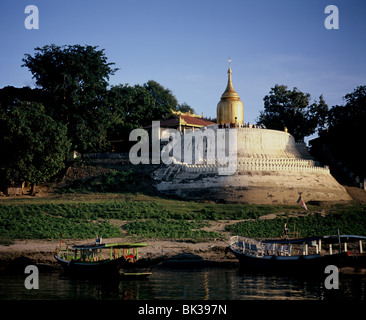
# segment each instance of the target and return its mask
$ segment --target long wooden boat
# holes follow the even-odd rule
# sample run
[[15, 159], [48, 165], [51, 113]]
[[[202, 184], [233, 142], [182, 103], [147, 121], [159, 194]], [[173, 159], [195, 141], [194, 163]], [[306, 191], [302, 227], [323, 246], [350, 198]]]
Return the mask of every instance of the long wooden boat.
[[66, 243], [62, 242], [56, 248], [54, 256], [63, 269], [65, 273], [72, 275], [87, 277], [91, 276], [114, 277], [119, 277], [121, 274], [127, 276], [129, 273], [141, 276], [149, 276], [151, 273], [151, 265], [147, 259], [139, 259], [138, 254], [138, 248], [145, 247], [146, 243], [103, 243], [105, 244], [98, 243], [83, 245], [68, 246]]
[[[259, 241], [254, 239], [237, 236], [231, 237], [228, 249], [234, 254], [239, 261], [241, 269], [260, 272], [295, 274], [311, 274], [320, 273], [324, 274], [325, 267], [329, 265], [335, 265], [340, 269], [348, 266], [354, 259], [350, 259], [357, 257], [361, 268], [366, 255], [363, 253], [362, 242], [366, 240], [365, 236], [345, 235], [321, 236], [297, 239], [287, 239], [265, 240]], [[351, 253], [348, 249], [347, 242], [359, 242], [360, 253]]]

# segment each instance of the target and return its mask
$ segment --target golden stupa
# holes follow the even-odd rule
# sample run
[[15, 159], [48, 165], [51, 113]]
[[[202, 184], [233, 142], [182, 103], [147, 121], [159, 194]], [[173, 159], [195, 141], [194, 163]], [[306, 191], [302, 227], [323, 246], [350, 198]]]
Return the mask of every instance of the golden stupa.
[[242, 124], [244, 120], [243, 104], [238, 94], [233, 87], [232, 82], [231, 76], [232, 72], [229, 64], [228, 75], [228, 83], [226, 89], [222, 95], [220, 101], [217, 106], [217, 123], [221, 125], [226, 124], [236, 125], [237, 124]]

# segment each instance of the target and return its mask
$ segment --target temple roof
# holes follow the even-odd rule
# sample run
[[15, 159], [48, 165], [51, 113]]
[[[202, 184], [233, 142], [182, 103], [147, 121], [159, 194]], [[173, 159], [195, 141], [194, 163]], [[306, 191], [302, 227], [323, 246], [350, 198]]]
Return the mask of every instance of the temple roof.
[[[182, 115], [175, 115], [170, 117], [170, 118], [163, 120], [160, 121], [160, 127], [177, 127], [180, 125], [192, 127], [203, 127], [208, 126], [216, 124], [215, 123], [204, 119], [200, 117], [198, 117], [186, 115], [180, 114]], [[147, 126], [143, 128], [152, 128], [152, 124]]]

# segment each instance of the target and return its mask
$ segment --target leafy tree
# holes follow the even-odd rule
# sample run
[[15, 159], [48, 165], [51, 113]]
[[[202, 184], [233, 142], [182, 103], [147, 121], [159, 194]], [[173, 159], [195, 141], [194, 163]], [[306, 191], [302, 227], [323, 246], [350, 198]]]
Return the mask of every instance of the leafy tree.
[[165, 88], [158, 83], [152, 80], [143, 85], [149, 93], [154, 102], [153, 106], [148, 115], [149, 123], [152, 120], [159, 120], [161, 119], [170, 113], [170, 110], [176, 110], [178, 105], [178, 101], [169, 89]]
[[47, 181], [56, 175], [59, 171], [65, 167], [65, 161], [70, 149], [70, 143], [67, 137], [67, 130], [66, 126], [54, 120], [45, 113], [45, 109], [41, 104], [34, 102], [28, 102], [20, 101], [16, 105], [12, 106], [1, 104], [0, 109], [0, 179], [2, 183], [2, 189], [6, 192], [8, 187], [13, 183], [19, 184], [25, 181], [29, 182], [33, 184], [32, 193], [35, 194], [35, 185]]
[[327, 127], [320, 132], [319, 138], [312, 141], [312, 146], [311, 151], [319, 159], [326, 163], [330, 164], [335, 171], [333, 172], [342, 179], [343, 171], [339, 171], [331, 164], [339, 162], [343, 163], [357, 175], [362, 178], [366, 178], [365, 167], [364, 152], [362, 143], [366, 138], [364, 126], [366, 122], [366, 86], [359, 86], [352, 92], [344, 96], [345, 105], [341, 106], [338, 105], [331, 107], [327, 115]]
[[269, 94], [264, 97], [264, 111], [261, 111], [257, 123], [262, 124], [271, 129], [282, 130], [287, 127], [288, 131], [292, 134], [297, 141], [303, 141], [304, 137], [314, 133], [319, 126], [323, 126], [325, 122], [325, 118], [328, 108], [322, 96], [319, 99], [319, 103], [315, 102], [310, 105], [310, 94], [299, 91], [296, 87], [290, 90], [286, 86], [276, 84], [271, 90]]
[[[165, 88], [155, 81], [151, 80], [142, 85], [129, 86], [128, 84], [122, 85], [112, 86], [108, 92], [107, 103], [110, 113], [109, 136], [112, 140], [115, 139], [128, 137], [131, 130], [148, 125], [154, 120], [160, 120], [170, 113], [170, 110], [179, 110], [178, 102], [170, 90]], [[186, 104], [182, 104], [183, 108], [191, 108]]]
[[365, 123], [366, 111], [366, 86], [358, 86], [353, 92], [345, 95], [344, 99], [346, 103], [344, 106], [333, 106], [329, 111], [328, 120], [329, 124], [329, 130], [354, 131], [361, 131], [361, 130]]
[[118, 139], [128, 137], [129, 133], [134, 129], [146, 125], [151, 119], [151, 110], [154, 105], [154, 101], [151, 96], [144, 86], [136, 85], [132, 87], [126, 84], [127, 85], [119, 85], [111, 87], [108, 93], [107, 103], [109, 108], [110, 117], [109, 130], [108, 134], [110, 139]]
[[319, 98], [319, 102], [314, 101], [314, 103], [310, 105], [309, 112], [309, 121], [313, 122], [312, 123], [312, 126], [317, 128], [319, 133], [327, 128], [328, 124], [329, 107], [328, 106], [325, 101], [323, 97], [323, 95], [322, 94]]
[[181, 111], [181, 112], [185, 113], [189, 112], [193, 114], [195, 113], [195, 110], [185, 102], [181, 104], [178, 104], [177, 108], [176, 109], [177, 111]]
[[7, 86], [0, 89], [0, 104], [4, 107], [8, 107], [8, 108], [16, 106], [19, 101], [29, 101], [38, 102], [44, 104], [47, 100], [47, 94], [39, 89], [33, 89], [29, 87], [18, 88], [11, 86]]
[[73, 148], [81, 152], [99, 151], [107, 147], [106, 133], [108, 121], [104, 100], [106, 95], [109, 77], [118, 69], [111, 69], [112, 63], [108, 63], [103, 50], [97, 50], [97, 46], [83, 46], [79, 45], [57, 46], [53, 44], [36, 48], [34, 56], [26, 53], [23, 66], [28, 67], [32, 74], [37, 86], [51, 97], [51, 101], [45, 106], [48, 113], [56, 120], [60, 121], [68, 127], [68, 135], [71, 139]]

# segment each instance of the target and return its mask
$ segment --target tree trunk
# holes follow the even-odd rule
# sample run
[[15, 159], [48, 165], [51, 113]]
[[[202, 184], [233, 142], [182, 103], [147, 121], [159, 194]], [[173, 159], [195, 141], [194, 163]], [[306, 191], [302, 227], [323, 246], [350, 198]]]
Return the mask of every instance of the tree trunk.
[[31, 188], [30, 195], [32, 196], [36, 196], [36, 183], [32, 183]]

